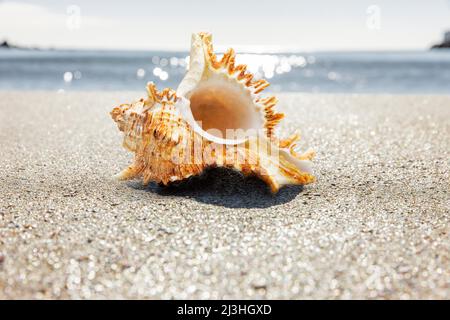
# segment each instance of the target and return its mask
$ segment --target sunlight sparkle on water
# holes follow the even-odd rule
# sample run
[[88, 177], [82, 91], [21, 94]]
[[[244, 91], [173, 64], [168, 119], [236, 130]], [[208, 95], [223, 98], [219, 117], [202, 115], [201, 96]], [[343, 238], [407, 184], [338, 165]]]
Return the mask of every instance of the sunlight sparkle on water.
[[139, 78], [143, 78], [145, 76], [146, 72], [144, 69], [140, 68], [136, 71], [136, 76]]
[[66, 83], [70, 83], [73, 79], [73, 73], [69, 71], [68, 71], [64, 73], [63, 78]]
[[153, 70], [153, 75], [157, 76], [161, 76], [160, 75], [162, 71], [162, 69], [158, 67], [155, 67]]

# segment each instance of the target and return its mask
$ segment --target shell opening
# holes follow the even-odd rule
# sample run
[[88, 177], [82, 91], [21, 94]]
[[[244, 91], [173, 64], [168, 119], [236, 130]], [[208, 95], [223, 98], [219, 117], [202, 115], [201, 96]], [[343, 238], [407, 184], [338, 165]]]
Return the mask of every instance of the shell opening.
[[190, 106], [193, 117], [202, 129], [219, 138], [232, 139], [241, 139], [250, 134], [255, 134], [258, 130], [263, 129], [263, 120], [257, 106], [254, 102], [251, 93], [243, 88], [237, 81], [231, 81], [226, 76], [220, 75], [216, 75], [199, 83], [197, 87], [189, 93]]

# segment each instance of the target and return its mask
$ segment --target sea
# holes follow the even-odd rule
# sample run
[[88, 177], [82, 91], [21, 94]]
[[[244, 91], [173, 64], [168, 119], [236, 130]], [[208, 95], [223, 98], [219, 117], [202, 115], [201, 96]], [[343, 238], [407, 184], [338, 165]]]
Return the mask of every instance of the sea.
[[[246, 53], [237, 55], [236, 62], [248, 65], [248, 70], [254, 73], [256, 78], [267, 78], [271, 84], [268, 90], [274, 92], [341, 93], [409, 94], [450, 94], [450, 50], [434, 50], [429, 51], [377, 52], [307, 52], [285, 53]], [[104, 90], [108, 91], [123, 90], [133, 90], [142, 91], [147, 81], [154, 81], [159, 88], [170, 87], [175, 89], [183, 76], [189, 63], [188, 52], [148, 51], [41, 50], [0, 49], [0, 90], [47, 90], [66, 91], [81, 90], [85, 91]]]

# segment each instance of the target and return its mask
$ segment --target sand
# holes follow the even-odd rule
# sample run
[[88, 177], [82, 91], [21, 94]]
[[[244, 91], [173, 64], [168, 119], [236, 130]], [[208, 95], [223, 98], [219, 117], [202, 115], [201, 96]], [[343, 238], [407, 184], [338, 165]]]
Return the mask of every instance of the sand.
[[108, 113], [113, 105], [140, 97], [140, 93], [127, 92], [89, 93], [19, 92], [0, 92], [0, 298], [201, 298], [285, 298], [292, 299], [315, 298], [402, 298], [450, 298], [450, 227], [449, 200], [450, 96], [326, 95], [282, 94], [279, 109], [289, 114], [283, 124], [282, 134], [300, 128], [303, 134], [302, 147], [316, 149], [317, 183], [304, 187], [287, 187], [274, 197], [262, 182], [255, 178], [246, 179], [228, 170], [214, 170], [177, 188], [142, 187], [138, 181], [116, 182], [111, 177], [129, 164], [131, 157], [121, 146], [121, 137]]

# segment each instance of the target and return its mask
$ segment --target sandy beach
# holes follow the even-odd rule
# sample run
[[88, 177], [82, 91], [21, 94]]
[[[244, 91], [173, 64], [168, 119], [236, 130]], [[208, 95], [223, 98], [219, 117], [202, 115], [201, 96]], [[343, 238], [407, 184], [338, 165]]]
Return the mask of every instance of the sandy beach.
[[144, 189], [139, 181], [117, 182], [111, 177], [129, 164], [131, 157], [121, 146], [122, 137], [108, 114], [114, 105], [142, 97], [140, 92], [38, 92], [2, 91], [0, 97], [0, 299], [51, 298], [61, 299], [88, 298], [244, 299], [249, 298], [293, 299], [424, 298], [450, 299], [450, 176], [449, 172], [450, 128], [450, 96], [329, 95], [297, 94], [280, 95], [279, 109], [287, 114], [280, 134], [300, 129], [303, 135], [301, 147], [317, 150], [315, 165], [317, 183], [303, 187], [286, 187], [273, 197], [264, 183], [254, 178], [245, 179], [238, 174], [227, 170], [213, 170], [178, 187], [162, 188], [153, 185]]

